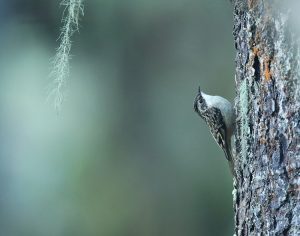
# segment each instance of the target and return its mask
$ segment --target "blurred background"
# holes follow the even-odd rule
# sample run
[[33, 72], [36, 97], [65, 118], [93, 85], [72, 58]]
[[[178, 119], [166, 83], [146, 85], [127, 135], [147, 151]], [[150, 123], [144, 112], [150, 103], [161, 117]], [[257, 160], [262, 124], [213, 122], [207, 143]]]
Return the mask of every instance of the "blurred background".
[[58, 46], [63, 8], [58, 0], [0, 0], [0, 113], [0, 235], [11, 236], [72, 236], [170, 236], [233, 235], [232, 184], [231, 175], [223, 153], [216, 145], [205, 124], [193, 111], [193, 102], [199, 84], [206, 93], [223, 95], [233, 102], [234, 94], [234, 59], [235, 55], [232, 31], [232, 11], [230, 1], [222, 0], [84, 0], [85, 14], [80, 23], [80, 32], [73, 35], [70, 76], [67, 82], [67, 98], [59, 115], [46, 100], [49, 82], [50, 62]]

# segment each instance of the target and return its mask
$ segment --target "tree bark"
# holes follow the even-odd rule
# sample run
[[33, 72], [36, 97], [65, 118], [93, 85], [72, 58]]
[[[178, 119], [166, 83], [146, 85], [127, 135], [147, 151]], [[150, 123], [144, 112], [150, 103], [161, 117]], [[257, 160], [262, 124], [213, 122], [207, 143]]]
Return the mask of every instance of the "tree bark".
[[234, 38], [237, 51], [236, 56], [236, 85], [237, 97], [235, 103], [235, 109], [237, 117], [235, 140], [235, 150], [234, 169], [235, 173], [233, 190], [235, 217], [235, 235], [300, 235], [300, 114], [299, 81], [300, 73], [299, 46], [295, 36], [290, 27], [290, 16], [286, 7], [277, 5], [275, 0], [235, 0], [234, 5]]

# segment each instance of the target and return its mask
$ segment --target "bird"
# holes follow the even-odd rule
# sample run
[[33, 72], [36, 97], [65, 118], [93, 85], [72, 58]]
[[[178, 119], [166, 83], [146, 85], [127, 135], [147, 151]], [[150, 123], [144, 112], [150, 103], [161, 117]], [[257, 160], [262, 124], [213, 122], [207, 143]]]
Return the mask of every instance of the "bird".
[[211, 133], [214, 139], [221, 149], [224, 151], [226, 159], [231, 163], [233, 159], [232, 153], [231, 140], [234, 130], [235, 122], [235, 115], [233, 107], [231, 103], [226, 99], [222, 97], [209, 95], [202, 92], [200, 86], [199, 86], [197, 94], [194, 101], [194, 109], [197, 114], [205, 121], [208, 126]]

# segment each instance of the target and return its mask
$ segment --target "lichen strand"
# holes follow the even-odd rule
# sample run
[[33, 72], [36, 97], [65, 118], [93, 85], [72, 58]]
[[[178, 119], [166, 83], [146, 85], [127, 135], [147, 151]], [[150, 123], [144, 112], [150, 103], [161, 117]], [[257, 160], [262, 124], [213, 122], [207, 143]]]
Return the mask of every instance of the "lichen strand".
[[236, 59], [236, 87], [238, 96], [235, 104], [237, 115], [236, 140], [235, 177], [234, 191], [235, 195], [234, 203], [235, 209], [235, 235], [300, 235], [300, 142], [300, 109], [299, 88], [300, 52], [298, 44], [289, 30], [288, 21], [288, 14], [268, 0], [264, 1], [260, 0], [252, 1], [248, 0], [248, 8], [235, 1], [234, 22], [234, 35], [237, 52]]
[[48, 100], [53, 100], [54, 108], [59, 112], [64, 99], [64, 92], [66, 81], [69, 75], [69, 64], [71, 56], [70, 53], [72, 44], [71, 39], [74, 32], [78, 30], [79, 26], [79, 19], [82, 14], [83, 16], [83, 0], [62, 0], [61, 5], [65, 7], [63, 19], [63, 26], [61, 30], [60, 40], [60, 44], [58, 48], [55, 56], [52, 60], [52, 69], [50, 75], [52, 82], [49, 88], [48, 95]]

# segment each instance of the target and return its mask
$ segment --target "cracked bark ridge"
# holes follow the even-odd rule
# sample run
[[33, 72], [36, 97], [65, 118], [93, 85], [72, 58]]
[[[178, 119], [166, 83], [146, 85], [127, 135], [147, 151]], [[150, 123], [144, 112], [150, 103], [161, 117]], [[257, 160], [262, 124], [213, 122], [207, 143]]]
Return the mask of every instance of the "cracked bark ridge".
[[296, 37], [290, 29], [290, 19], [287, 7], [276, 5], [277, 0], [235, 0], [234, 5], [234, 35], [236, 52], [236, 85], [237, 97], [235, 103], [237, 118], [235, 141], [236, 156], [234, 162], [235, 174], [234, 185], [235, 235], [300, 235], [300, 98], [299, 83], [300, 73], [299, 47]]

